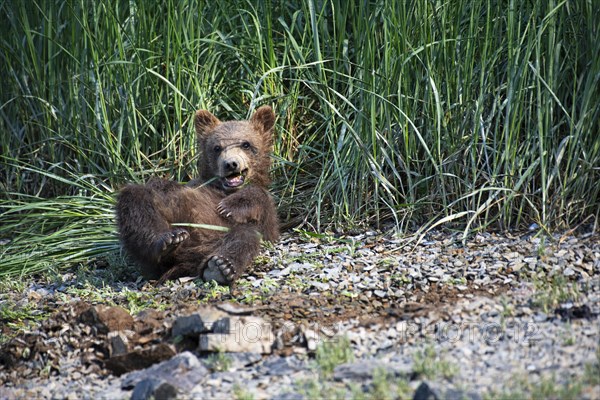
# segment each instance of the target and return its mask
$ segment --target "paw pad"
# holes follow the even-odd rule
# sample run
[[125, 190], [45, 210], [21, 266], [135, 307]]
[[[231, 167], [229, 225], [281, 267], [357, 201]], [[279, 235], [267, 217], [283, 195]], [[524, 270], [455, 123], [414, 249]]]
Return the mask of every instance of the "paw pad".
[[230, 261], [225, 258], [215, 255], [208, 260], [206, 269], [204, 270], [203, 277], [203, 281], [208, 281], [213, 280], [222, 285], [229, 285], [233, 281], [235, 272], [233, 267]]

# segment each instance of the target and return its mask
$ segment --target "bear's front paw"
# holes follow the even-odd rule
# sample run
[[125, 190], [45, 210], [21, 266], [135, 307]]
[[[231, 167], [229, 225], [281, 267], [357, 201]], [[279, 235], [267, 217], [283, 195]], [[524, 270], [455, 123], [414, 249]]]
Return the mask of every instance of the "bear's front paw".
[[247, 212], [246, 207], [238, 205], [232, 207], [227, 203], [231, 203], [231, 201], [226, 201], [229, 199], [224, 199], [219, 203], [217, 207], [217, 211], [222, 217], [233, 220], [236, 223], [243, 224], [251, 222], [251, 219]]
[[207, 265], [203, 273], [203, 280], [207, 282], [213, 280], [222, 285], [229, 285], [233, 282], [235, 275], [235, 271], [231, 262], [227, 259], [217, 255], [214, 255], [208, 260]]
[[218, 204], [217, 208], [217, 212], [222, 216], [226, 218], [227, 218], [231, 217], [232, 213], [224, 203], [224, 201], [222, 201]]
[[182, 242], [188, 239], [190, 235], [188, 231], [182, 228], [176, 228], [172, 230], [164, 233], [158, 236], [158, 237], [154, 242], [152, 251], [154, 252], [155, 256], [159, 258], [163, 255], [171, 251], [175, 248]]

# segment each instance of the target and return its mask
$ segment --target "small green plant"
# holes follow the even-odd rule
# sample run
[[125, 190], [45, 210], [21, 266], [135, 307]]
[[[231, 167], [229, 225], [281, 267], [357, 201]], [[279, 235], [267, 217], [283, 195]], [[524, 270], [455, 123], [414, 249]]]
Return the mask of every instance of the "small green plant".
[[391, 276], [391, 280], [393, 285], [396, 286], [401, 287], [407, 284], [411, 283], [412, 279], [407, 275], [404, 273], [393, 273]]
[[417, 352], [414, 357], [414, 370], [415, 374], [428, 378], [444, 377], [444, 378], [449, 379], [456, 375], [458, 370], [457, 366], [439, 356], [432, 345], [428, 345], [422, 350]]
[[577, 378], [565, 383], [559, 383], [555, 376], [544, 377], [536, 382], [530, 382], [527, 377], [515, 376], [511, 379], [509, 379], [510, 385], [500, 392], [494, 391], [487, 393], [484, 397], [485, 400], [502, 400], [525, 399], [576, 399], [580, 397], [583, 386], [583, 378]]
[[209, 368], [214, 372], [220, 372], [227, 371], [231, 368], [232, 364], [232, 360], [230, 356], [222, 351], [217, 352], [212, 354], [208, 356], [207, 363]]
[[260, 293], [252, 286], [251, 282], [245, 279], [242, 279], [237, 282], [236, 287], [236, 300], [241, 303], [252, 305], [259, 301], [262, 301], [263, 297], [261, 293]]
[[102, 287], [97, 287], [89, 281], [85, 281], [81, 284], [69, 287], [66, 291], [67, 294], [80, 297], [82, 299], [92, 303], [101, 304], [115, 305], [114, 299], [117, 295], [114, 291], [112, 287], [108, 286]]
[[324, 381], [315, 377], [310, 379], [303, 380], [297, 383], [300, 393], [304, 395], [308, 399], [324, 399], [341, 400], [347, 398], [345, 387], [337, 385], [333, 382], [329, 381]]
[[534, 278], [534, 283], [535, 291], [533, 299], [533, 305], [541, 308], [545, 314], [555, 309], [559, 305], [568, 301], [576, 302], [579, 298], [580, 294], [576, 283], [567, 281], [567, 278], [560, 274], [555, 274], [547, 279], [542, 279], [538, 277]]
[[296, 289], [296, 291], [301, 292], [302, 292], [310, 286], [304, 278], [302, 277], [294, 274], [290, 274], [286, 279], [284, 284], [292, 288]]
[[600, 345], [596, 350], [595, 355], [596, 353], [596, 361], [593, 363], [587, 363], [584, 368], [584, 372], [583, 381], [584, 384], [592, 386], [596, 386], [600, 385]]
[[254, 400], [254, 395], [246, 389], [236, 383], [233, 387], [233, 391], [234, 399], [239, 400]]
[[267, 276], [263, 278], [263, 279], [260, 286], [260, 290], [263, 294], [267, 295], [271, 294], [275, 291], [276, 291], [279, 286], [279, 283], [273, 278], [269, 276]]
[[12, 329], [21, 329], [26, 327], [30, 323], [42, 320], [46, 317], [46, 313], [38, 308], [36, 304], [29, 302], [22, 305], [17, 304], [10, 300], [0, 303], [0, 323], [4, 324]]
[[344, 297], [354, 298], [358, 297], [359, 294], [355, 292], [352, 292], [347, 290], [343, 290], [341, 293], [341, 295], [346, 296]]
[[155, 295], [157, 291], [151, 290], [150, 292], [144, 291], [129, 290], [126, 286], [121, 290], [121, 294], [127, 304], [125, 306], [132, 315], [134, 315], [143, 310], [151, 308], [151, 309], [162, 310], [166, 309], [168, 306], [167, 302], [156, 301], [161, 297]]
[[456, 285], [466, 285], [467, 283], [466, 277], [462, 276], [459, 278], [452, 278], [450, 281], [451, 284]]
[[327, 377], [331, 376], [335, 367], [341, 364], [354, 361], [354, 356], [348, 337], [342, 336], [329, 341], [325, 341], [319, 344], [316, 351], [316, 360], [317, 366], [322, 376]]
[[546, 254], [546, 249], [547, 251], [546, 244], [546, 236], [544, 235], [543, 234], [540, 238], [539, 244], [537, 248], [537, 253], [538, 257], [544, 257]]
[[26, 280], [22, 279], [5, 279], [0, 282], [0, 293], [15, 292], [22, 292], [25, 290], [26, 284]]
[[374, 372], [371, 387], [371, 389], [369, 393], [371, 398], [376, 399], [386, 400], [395, 398], [391, 391], [392, 383], [392, 377], [390, 373], [386, 370], [382, 368], [377, 368]]
[[211, 280], [212, 281], [204, 282], [200, 283], [200, 289], [206, 294], [200, 301], [204, 303], [213, 300], [218, 300], [223, 296], [229, 294], [229, 288], [226, 286], [220, 285], [216, 282]]

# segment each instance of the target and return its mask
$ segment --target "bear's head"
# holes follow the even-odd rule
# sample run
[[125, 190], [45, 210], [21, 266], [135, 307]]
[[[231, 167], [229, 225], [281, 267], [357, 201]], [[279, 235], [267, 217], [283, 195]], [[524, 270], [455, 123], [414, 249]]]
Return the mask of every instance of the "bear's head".
[[269, 185], [270, 153], [273, 147], [273, 129], [275, 121], [275, 115], [270, 106], [262, 106], [254, 112], [249, 121], [230, 121], [222, 122], [207, 110], [198, 110], [195, 115], [194, 123], [200, 151], [199, 166], [200, 178], [202, 182], [208, 182], [212, 185], [227, 192], [235, 191], [243, 187], [246, 182], [265, 187]]

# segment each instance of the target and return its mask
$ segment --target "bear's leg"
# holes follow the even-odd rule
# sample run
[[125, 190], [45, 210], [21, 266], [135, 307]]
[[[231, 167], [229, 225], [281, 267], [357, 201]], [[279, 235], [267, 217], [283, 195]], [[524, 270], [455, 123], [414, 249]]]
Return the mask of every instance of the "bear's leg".
[[232, 227], [225, 236], [216, 250], [209, 257], [205, 268], [203, 272], [202, 277], [205, 281], [214, 280], [220, 284], [229, 285], [233, 285], [236, 279], [244, 273], [258, 254], [260, 250], [260, 234], [254, 225], [242, 225]]
[[117, 205], [117, 218], [120, 236], [125, 248], [142, 266], [144, 276], [149, 279], [156, 278], [163, 273], [159, 265], [180, 243], [189, 238], [189, 234], [187, 230], [178, 227], [172, 228], [169, 222], [174, 220], [174, 205], [169, 203], [167, 195], [156, 187], [156, 182], [153, 186], [135, 185], [130, 185], [123, 188], [119, 195]]

